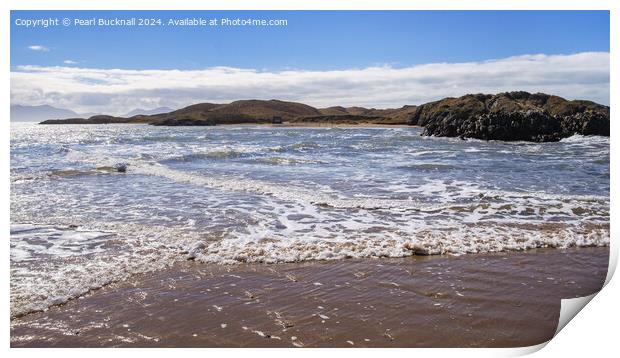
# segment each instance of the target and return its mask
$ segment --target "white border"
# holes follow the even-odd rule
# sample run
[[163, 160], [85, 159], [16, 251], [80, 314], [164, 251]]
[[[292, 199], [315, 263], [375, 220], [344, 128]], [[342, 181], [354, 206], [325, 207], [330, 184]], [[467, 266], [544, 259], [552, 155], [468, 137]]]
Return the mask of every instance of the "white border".
[[[1, 222], [5, 231], [4, 240], [8, 239], [10, 205], [9, 192], [10, 72], [10, 56], [9, 52], [10, 34], [10, 10], [163, 10], [185, 9], [190, 10], [324, 10], [387, 10], [391, 9], [446, 10], [611, 10], [611, 75], [610, 104], [612, 114], [619, 103], [614, 94], [617, 93], [617, 56], [619, 9], [620, 1], [600, 0], [414, 0], [409, 1], [395, 0], [224, 0], [217, 1], [165, 0], [136, 1], [132, 0], [115, 1], [111, 0], [55, 0], [6, 0], [0, 2], [3, 52], [1, 56], [3, 88], [2, 99], [4, 103], [1, 141], [2, 151], [1, 159], [4, 184], [0, 189], [2, 196]], [[620, 286], [617, 278], [605, 288], [604, 293], [593, 298], [592, 302], [556, 337], [547, 344], [538, 354], [544, 356], [552, 356], [600, 353], [616, 352], [618, 308]], [[456, 355], [468, 357], [521, 355], [537, 351], [544, 345], [514, 349], [418, 349], [414, 351], [406, 349], [377, 349], [300, 350], [278, 349], [222, 349], [205, 351], [200, 349], [166, 350], [146, 350], [142, 349], [116, 350], [113, 354], [127, 355], [132, 354], [166, 355], [180, 353], [194, 355], [212, 354], [253, 356], [257, 355], [314, 357], [318, 354], [331, 356], [340, 355], [373, 356], [377, 354], [408, 356], [412, 354], [439, 357]], [[84, 355], [102, 357], [111, 353], [103, 350], [63, 349], [48, 350], [18, 349], [9, 350], [9, 276], [6, 271], [4, 275], [0, 275], [4, 290], [2, 316], [5, 323], [2, 327], [5, 348], [9, 354], [29, 356], [43, 354], [47, 355], [80, 356]], [[618, 172], [617, 145], [611, 140], [611, 177], [614, 182]], [[607, 279], [608, 283], [617, 264], [618, 245], [612, 238], [610, 268]], [[611, 213], [615, 213], [618, 191], [612, 184], [611, 189]], [[5, 270], [9, 269], [8, 244], [5, 240], [2, 248]], [[620, 126], [612, 115], [611, 128], [612, 136], [617, 133]], [[616, 227], [612, 219], [610, 232], [615, 233]]]

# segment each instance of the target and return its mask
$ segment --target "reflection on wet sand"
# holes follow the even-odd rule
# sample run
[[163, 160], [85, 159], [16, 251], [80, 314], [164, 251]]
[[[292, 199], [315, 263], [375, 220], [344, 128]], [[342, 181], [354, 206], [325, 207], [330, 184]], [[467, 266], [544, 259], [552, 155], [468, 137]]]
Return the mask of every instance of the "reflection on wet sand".
[[547, 249], [516, 253], [421, 257], [394, 259], [369, 259], [272, 265], [254, 264], [227, 266], [204, 264], [190, 261], [178, 264], [168, 270], [137, 276], [123, 283], [114, 284], [61, 306], [15, 319], [11, 323], [11, 347], [135, 346], [214, 347], [508, 347], [534, 345], [550, 339], [555, 331], [559, 317], [560, 299], [588, 295], [600, 289], [607, 273], [608, 248], [577, 248], [568, 250]]

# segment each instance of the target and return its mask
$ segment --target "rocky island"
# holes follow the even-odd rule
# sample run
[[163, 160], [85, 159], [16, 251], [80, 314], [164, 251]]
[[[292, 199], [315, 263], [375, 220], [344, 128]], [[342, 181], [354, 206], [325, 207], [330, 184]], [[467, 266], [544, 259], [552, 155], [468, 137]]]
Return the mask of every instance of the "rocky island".
[[158, 126], [207, 126], [231, 124], [269, 124], [273, 123], [351, 125], [371, 124], [380, 125], [412, 125], [424, 127], [422, 135], [430, 136], [470, 138], [489, 140], [549, 142], [577, 134], [610, 136], [610, 107], [584, 100], [569, 100], [552, 95], [519, 91], [494, 94], [470, 94], [456, 98], [447, 98], [417, 106], [409, 105], [394, 109], [369, 109], [361, 107], [339, 107], [317, 108], [301, 103], [273, 100], [240, 100], [228, 104], [200, 103], [166, 113], [125, 117], [99, 115], [88, 118], [54, 119], [41, 122], [41, 124], [91, 124], [146, 123]]
[[561, 97], [540, 93], [532, 94], [520, 91], [502, 93], [495, 95], [471, 94], [456, 98], [447, 98], [419, 106], [410, 120], [410, 124], [424, 127], [423, 135], [431, 136], [473, 138], [486, 140], [525, 141], [545, 142], [556, 141], [577, 134], [610, 136], [610, 108], [590, 101], [578, 100], [569, 101]]

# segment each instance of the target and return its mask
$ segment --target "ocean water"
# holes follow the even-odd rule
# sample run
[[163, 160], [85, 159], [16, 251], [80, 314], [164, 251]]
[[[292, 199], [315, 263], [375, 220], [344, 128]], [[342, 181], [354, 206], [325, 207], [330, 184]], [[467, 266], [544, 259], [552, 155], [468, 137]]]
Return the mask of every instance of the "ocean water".
[[[274, 263], [349, 258], [405, 257], [416, 253], [456, 255], [546, 247], [603, 246], [609, 245], [609, 138], [575, 136], [556, 143], [502, 142], [421, 137], [419, 128], [280, 128], [249, 126], [185, 127], [156, 127], [145, 125], [56, 125], [16, 124], [11, 126], [11, 223], [10, 244], [12, 317], [43, 309], [136, 274], [162, 269], [179, 260], [193, 259], [203, 263], [230, 264], [242, 262]], [[128, 167], [124, 174], [114, 168], [122, 163]]]

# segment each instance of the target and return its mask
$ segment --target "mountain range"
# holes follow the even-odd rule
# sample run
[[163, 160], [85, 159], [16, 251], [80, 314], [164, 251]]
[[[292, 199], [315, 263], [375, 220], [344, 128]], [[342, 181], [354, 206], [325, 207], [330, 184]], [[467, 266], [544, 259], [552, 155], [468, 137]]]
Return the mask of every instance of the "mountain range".
[[11, 121], [41, 121], [52, 118], [57, 119], [73, 118], [81, 115], [71, 110], [58, 108], [47, 105], [32, 106], [14, 105], [10, 105], [10, 117]]
[[173, 109], [169, 107], [159, 107], [154, 109], [149, 110], [141, 109], [135, 109], [123, 115], [123, 117], [132, 117], [138, 115], [152, 115], [171, 112], [175, 109]]
[[[78, 113], [69, 109], [59, 108], [48, 105], [29, 106], [23, 105], [11, 105], [10, 110], [10, 117], [11, 121], [22, 122], [38, 122], [50, 119], [89, 118], [98, 114], [96, 113]], [[123, 117], [132, 117], [138, 115], [152, 115], [170, 112], [174, 109], [167, 107], [159, 107], [157, 108], [148, 110], [142, 109], [135, 109], [123, 115]]]

